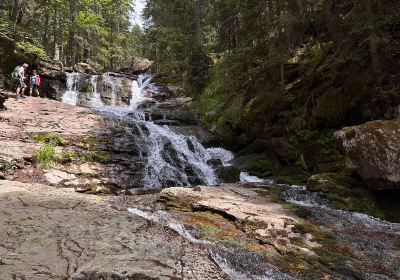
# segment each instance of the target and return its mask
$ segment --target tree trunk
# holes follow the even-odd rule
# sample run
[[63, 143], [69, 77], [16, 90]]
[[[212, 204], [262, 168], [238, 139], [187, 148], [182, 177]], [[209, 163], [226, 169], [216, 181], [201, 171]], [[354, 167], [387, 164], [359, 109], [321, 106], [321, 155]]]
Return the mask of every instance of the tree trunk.
[[42, 45], [43, 45], [46, 52], [47, 53], [49, 53], [49, 32], [48, 34], [49, 28], [49, 17], [50, 17], [48, 12], [47, 12], [44, 17], [44, 27], [42, 31], [43, 31], [42, 38]]
[[196, 30], [196, 37], [199, 45], [202, 45], [203, 41], [203, 35], [202, 20], [202, 16], [203, 0], [197, 0], [195, 4], [195, 12]]

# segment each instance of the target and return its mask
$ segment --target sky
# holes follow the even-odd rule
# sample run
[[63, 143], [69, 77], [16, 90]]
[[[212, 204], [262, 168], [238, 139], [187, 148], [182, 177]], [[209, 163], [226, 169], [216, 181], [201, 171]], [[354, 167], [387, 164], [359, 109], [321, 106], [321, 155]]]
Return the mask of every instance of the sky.
[[135, 6], [135, 11], [132, 15], [131, 20], [132, 24], [139, 24], [142, 28], [143, 26], [143, 20], [141, 17], [142, 12], [146, 4], [146, 0], [133, 0], [133, 2]]

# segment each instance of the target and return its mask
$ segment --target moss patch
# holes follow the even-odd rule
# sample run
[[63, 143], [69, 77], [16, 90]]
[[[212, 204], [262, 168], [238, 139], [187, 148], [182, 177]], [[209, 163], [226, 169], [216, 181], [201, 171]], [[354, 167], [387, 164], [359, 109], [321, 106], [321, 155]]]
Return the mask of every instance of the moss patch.
[[374, 193], [366, 188], [362, 183], [350, 177], [333, 173], [326, 173], [324, 174], [320, 174], [313, 176], [308, 180], [307, 185], [309, 190], [321, 193], [333, 203], [335, 207], [341, 209], [349, 211], [362, 212], [380, 218], [386, 218], [387, 215], [383, 208], [379, 207], [378, 201]]
[[50, 133], [46, 134], [39, 134], [33, 137], [35, 141], [45, 143], [54, 146], [66, 146], [70, 143], [65, 139], [63, 138], [57, 133]]

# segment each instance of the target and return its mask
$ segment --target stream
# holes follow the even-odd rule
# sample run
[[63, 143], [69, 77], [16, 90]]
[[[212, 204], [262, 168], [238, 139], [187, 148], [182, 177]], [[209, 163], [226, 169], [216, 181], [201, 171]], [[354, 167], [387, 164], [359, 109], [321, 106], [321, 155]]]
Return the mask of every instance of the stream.
[[[145, 189], [160, 189], [179, 186], [186, 187], [199, 185], [214, 186], [224, 182], [218, 177], [216, 169], [229, 166], [234, 154], [219, 147], [206, 147], [194, 136], [189, 133], [181, 133], [188, 127], [198, 127], [200, 123], [194, 114], [182, 113], [174, 116], [175, 108], [165, 109], [157, 97], [162, 94], [162, 89], [151, 83], [151, 76], [139, 75], [135, 81], [114, 72], [91, 76], [70, 72], [67, 76], [67, 90], [62, 97], [62, 102], [77, 106], [88, 107], [109, 119], [122, 125], [118, 132], [113, 134], [113, 149], [122, 151], [131, 158], [126, 164], [126, 170], [115, 170], [115, 183], [132, 188], [139, 186]], [[373, 280], [400, 279], [400, 257], [399, 250], [394, 240], [400, 240], [400, 224], [391, 223], [374, 218], [364, 214], [348, 212], [334, 209], [326, 199], [317, 193], [312, 193], [302, 186], [289, 186], [281, 185], [278, 194], [283, 201], [311, 212], [306, 219], [322, 228], [332, 233], [333, 237], [343, 246], [351, 249], [353, 258], [359, 261], [345, 266], [342, 271], [332, 270], [333, 277], [323, 279], [362, 279]], [[128, 209], [131, 213], [174, 230], [185, 238], [207, 250], [215, 263], [232, 279], [242, 280], [249, 279], [260, 280], [279, 279], [321, 279], [302, 275], [295, 275], [265, 262], [265, 257], [234, 245], [218, 244], [197, 238], [191, 229], [180, 223], [176, 216], [166, 211], [138, 207]], [[248, 183], [269, 184], [273, 183], [242, 172], [238, 183]], [[212, 164], [216, 160], [221, 163], [220, 168]], [[367, 271], [362, 271], [366, 267], [373, 267]], [[128, 160], [121, 156], [122, 161]]]

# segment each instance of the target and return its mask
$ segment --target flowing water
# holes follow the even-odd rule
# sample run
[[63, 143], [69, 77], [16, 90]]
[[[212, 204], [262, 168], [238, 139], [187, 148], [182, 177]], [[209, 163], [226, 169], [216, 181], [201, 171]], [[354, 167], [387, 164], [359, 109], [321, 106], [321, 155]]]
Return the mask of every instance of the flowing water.
[[[125, 183], [133, 188], [137, 186], [151, 189], [175, 186], [190, 186], [200, 184], [215, 185], [221, 182], [216, 176], [214, 167], [208, 163], [211, 159], [219, 159], [224, 166], [228, 166], [233, 154], [221, 148], [211, 148], [207, 149], [200, 143], [196, 137], [178, 133], [166, 125], [158, 125], [151, 121], [151, 111], [158, 106], [155, 101], [145, 96], [145, 88], [151, 84], [151, 76], [139, 75], [136, 80], [131, 80], [113, 73], [108, 73], [98, 76], [90, 76], [71, 72], [67, 77], [68, 89], [62, 97], [63, 102], [74, 105], [80, 105], [86, 97], [88, 106], [113, 120], [121, 120], [127, 124], [121, 139], [115, 140], [116, 148], [122, 149], [133, 142], [135, 156], [131, 158], [136, 162], [140, 170], [135, 170], [135, 178], [129, 175], [121, 175]], [[88, 84], [90, 89], [86, 95], [79, 91], [83, 84]], [[246, 181], [259, 179], [244, 175]], [[129, 101], [122, 103], [123, 96], [127, 96]]]

